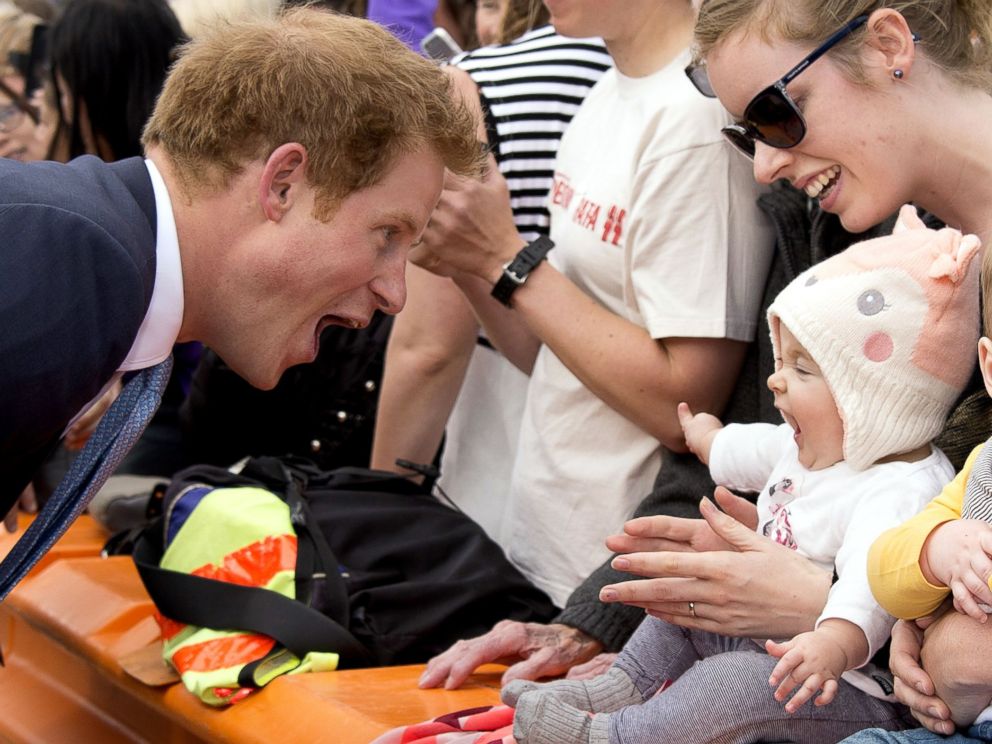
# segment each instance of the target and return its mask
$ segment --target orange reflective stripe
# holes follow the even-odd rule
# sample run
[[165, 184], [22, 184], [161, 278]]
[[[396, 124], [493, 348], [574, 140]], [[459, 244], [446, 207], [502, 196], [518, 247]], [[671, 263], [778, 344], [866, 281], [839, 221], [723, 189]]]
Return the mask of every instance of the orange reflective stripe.
[[203, 577], [246, 586], [266, 586], [276, 574], [282, 571], [295, 571], [297, 552], [297, 540], [295, 535], [277, 535], [271, 536], [226, 555], [221, 566], [208, 564], [194, 570], [191, 574]]
[[180, 633], [183, 629], [187, 627], [185, 623], [178, 622], [169, 618], [157, 611], [155, 611], [155, 618], [160, 628], [160, 632], [163, 640], [167, 641]]
[[172, 657], [172, 663], [180, 673], [203, 671], [213, 671], [242, 665], [263, 657], [274, 647], [275, 641], [267, 636], [257, 635], [238, 635], [189, 645], [176, 650]]

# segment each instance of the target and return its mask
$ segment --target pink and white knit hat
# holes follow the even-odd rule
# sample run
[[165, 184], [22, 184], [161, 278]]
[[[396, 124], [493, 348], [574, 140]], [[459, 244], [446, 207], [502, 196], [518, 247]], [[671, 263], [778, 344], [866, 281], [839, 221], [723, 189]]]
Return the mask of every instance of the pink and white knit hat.
[[844, 426], [844, 459], [850, 466], [861, 470], [889, 455], [909, 451], [929, 442], [942, 430], [947, 415], [967, 384], [976, 363], [980, 323], [979, 296], [980, 240], [950, 228], [928, 230], [911, 205], [903, 206], [892, 235], [858, 243], [802, 273], [781, 292], [767, 312], [773, 345], [779, 355], [778, 323], [783, 322], [819, 366], [837, 404]]

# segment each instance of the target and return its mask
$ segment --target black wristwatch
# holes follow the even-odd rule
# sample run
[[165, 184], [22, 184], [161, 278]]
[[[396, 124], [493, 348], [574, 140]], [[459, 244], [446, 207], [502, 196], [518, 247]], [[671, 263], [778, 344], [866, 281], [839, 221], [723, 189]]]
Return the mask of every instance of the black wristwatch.
[[525, 246], [519, 251], [513, 260], [504, 265], [502, 274], [491, 290], [491, 295], [500, 302], [509, 307], [512, 295], [526, 280], [531, 271], [545, 258], [548, 252], [554, 247], [554, 243], [547, 236], [541, 236]]

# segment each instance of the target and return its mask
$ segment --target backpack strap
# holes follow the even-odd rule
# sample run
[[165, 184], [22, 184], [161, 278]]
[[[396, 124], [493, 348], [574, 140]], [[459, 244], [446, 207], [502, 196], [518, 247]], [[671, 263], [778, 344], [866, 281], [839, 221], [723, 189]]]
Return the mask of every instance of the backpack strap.
[[270, 590], [233, 584], [160, 568], [159, 564], [162, 555], [161, 530], [153, 523], [136, 542], [133, 557], [144, 586], [160, 611], [166, 616], [179, 622], [217, 629], [243, 629], [271, 637], [301, 659], [310, 651], [334, 652], [340, 656], [340, 668], [369, 666], [374, 663], [371, 653], [341, 623], [297, 601]]

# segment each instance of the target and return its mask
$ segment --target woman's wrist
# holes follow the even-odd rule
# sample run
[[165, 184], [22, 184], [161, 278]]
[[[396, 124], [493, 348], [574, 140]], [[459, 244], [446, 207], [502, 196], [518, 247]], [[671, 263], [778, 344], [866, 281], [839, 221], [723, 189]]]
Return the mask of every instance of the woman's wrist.
[[476, 274], [489, 283], [491, 288], [497, 283], [503, 275], [505, 267], [514, 260], [527, 245], [520, 235], [515, 233], [512, 237], [508, 237], [500, 242], [499, 249], [494, 251], [490, 259], [486, 261], [483, 272]]

